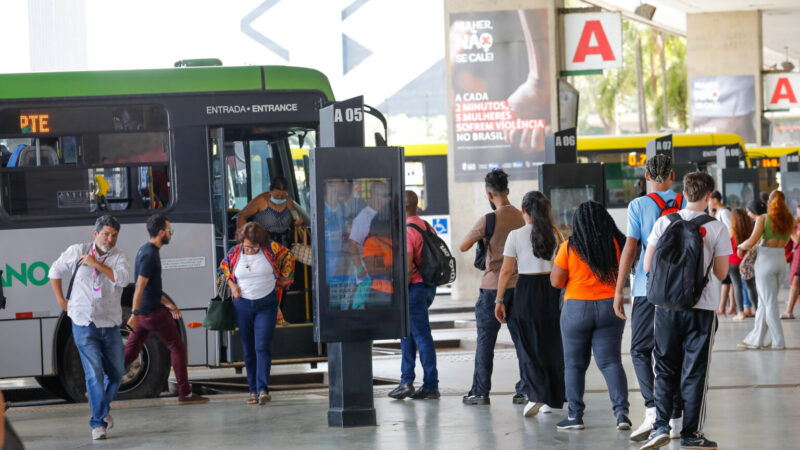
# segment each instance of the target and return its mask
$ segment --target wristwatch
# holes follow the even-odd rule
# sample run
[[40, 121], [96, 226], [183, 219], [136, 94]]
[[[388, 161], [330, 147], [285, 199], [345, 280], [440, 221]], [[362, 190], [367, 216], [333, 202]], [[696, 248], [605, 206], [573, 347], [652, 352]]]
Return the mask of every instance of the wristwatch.
[[504, 299], [501, 297], [499, 297], [495, 299], [495, 304], [502, 304], [504, 303]]
[[141, 314], [140, 310], [136, 309], [138, 310], [132, 310], [131, 313], [133, 315], [141, 315]]

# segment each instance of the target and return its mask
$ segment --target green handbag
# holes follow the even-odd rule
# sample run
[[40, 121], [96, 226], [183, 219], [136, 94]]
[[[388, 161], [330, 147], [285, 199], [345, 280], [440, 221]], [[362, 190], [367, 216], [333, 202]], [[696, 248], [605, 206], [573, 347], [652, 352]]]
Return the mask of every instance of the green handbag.
[[[218, 279], [218, 295], [210, 300], [208, 305], [207, 312], [202, 325], [208, 330], [225, 331], [230, 331], [235, 329], [236, 325], [234, 317], [234, 309], [233, 302], [228, 291], [226, 281]], [[220, 278], [224, 278], [222, 275]]]

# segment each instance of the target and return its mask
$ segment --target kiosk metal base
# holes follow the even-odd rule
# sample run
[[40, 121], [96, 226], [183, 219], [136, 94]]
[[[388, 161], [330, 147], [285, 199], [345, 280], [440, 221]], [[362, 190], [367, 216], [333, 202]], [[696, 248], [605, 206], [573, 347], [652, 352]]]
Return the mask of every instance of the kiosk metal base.
[[377, 425], [373, 394], [372, 359], [372, 341], [367, 341], [328, 343], [329, 400], [328, 423], [329, 427], [348, 427], [373, 426]]

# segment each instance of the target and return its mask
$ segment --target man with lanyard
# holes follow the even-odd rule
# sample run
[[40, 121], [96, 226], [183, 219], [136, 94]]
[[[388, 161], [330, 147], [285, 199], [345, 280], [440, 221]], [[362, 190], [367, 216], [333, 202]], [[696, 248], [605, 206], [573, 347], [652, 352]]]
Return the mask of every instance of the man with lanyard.
[[[647, 301], [647, 280], [643, 267], [645, 245], [655, 223], [659, 218], [669, 212], [677, 211], [685, 206], [685, 198], [670, 189], [675, 177], [670, 156], [665, 155], [657, 155], [647, 160], [645, 176], [652, 190], [651, 194], [631, 200], [628, 209], [627, 241], [621, 253], [614, 303], [614, 309], [617, 316], [626, 320], [623, 307], [623, 291], [636, 256], [638, 244], [642, 243], [641, 255], [638, 260], [631, 292], [633, 300], [631, 315], [631, 356], [646, 408], [644, 422], [631, 434], [630, 439], [638, 442], [647, 439], [656, 417], [654, 390], [653, 352], [654, 346], [654, 305]], [[672, 433], [676, 438], [680, 437], [682, 404], [678, 393], [670, 422]]]
[[150, 240], [138, 250], [135, 265], [135, 289], [132, 304], [132, 314], [127, 323], [132, 330], [125, 348], [125, 367], [129, 366], [138, 356], [142, 346], [152, 331], [158, 336], [170, 351], [172, 367], [178, 384], [179, 404], [198, 404], [208, 402], [208, 398], [192, 393], [188, 378], [186, 348], [175, 321], [181, 318], [181, 310], [163, 295], [162, 288], [160, 248], [169, 243], [174, 232], [168, 219], [160, 214], [154, 214], [148, 218], [146, 225]]
[[[119, 222], [111, 215], [104, 215], [95, 221], [94, 242], [86, 244], [75, 244], [66, 249], [52, 265], [49, 271], [50, 282], [58, 303], [67, 313], [72, 322], [72, 331], [75, 344], [78, 349], [85, 374], [88, 400], [91, 412], [90, 424], [93, 439], [105, 439], [107, 430], [113, 426], [113, 420], [109, 412], [111, 403], [119, 388], [121, 380], [125, 373], [123, 361], [124, 352], [119, 328], [122, 322], [121, 296], [123, 289], [130, 281], [130, 266], [127, 254], [115, 248], [120, 228]], [[62, 279], [69, 279], [69, 287], [65, 298], [62, 288]]]

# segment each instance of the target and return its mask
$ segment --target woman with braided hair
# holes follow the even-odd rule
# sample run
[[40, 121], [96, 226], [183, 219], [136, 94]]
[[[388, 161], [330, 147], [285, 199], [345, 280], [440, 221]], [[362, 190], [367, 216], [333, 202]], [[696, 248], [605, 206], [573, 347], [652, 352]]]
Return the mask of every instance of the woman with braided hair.
[[564, 353], [566, 394], [569, 405], [569, 416], [557, 425], [558, 430], [583, 429], [585, 376], [593, 350], [596, 363], [603, 374], [609, 391], [618, 430], [630, 430], [627, 378], [621, 361], [621, 344], [625, 321], [614, 314], [613, 303], [619, 266], [620, 251], [625, 242], [625, 236], [616, 226], [612, 218], [600, 203], [591, 201], [580, 204], [573, 218], [573, 233], [567, 241], [560, 245], [550, 278], [552, 285], [557, 288], [565, 288], [563, 305], [560, 322]]
[[551, 286], [549, 278], [557, 246], [563, 239], [553, 223], [549, 198], [537, 191], [530, 191], [523, 196], [522, 215], [526, 225], [510, 232], [504, 246], [503, 261], [498, 281], [497, 298], [503, 299], [516, 264], [519, 274], [514, 290], [513, 300], [507, 303], [497, 300], [494, 315], [500, 323], [510, 322], [510, 326], [517, 329], [518, 338], [515, 344], [521, 373], [523, 393], [528, 400], [523, 412], [524, 417], [534, 417], [539, 411], [546, 413], [552, 408], [562, 409], [565, 398], [563, 349], [558, 338], [561, 334], [559, 323], [560, 312], [559, 291]]

